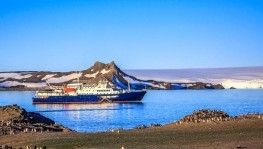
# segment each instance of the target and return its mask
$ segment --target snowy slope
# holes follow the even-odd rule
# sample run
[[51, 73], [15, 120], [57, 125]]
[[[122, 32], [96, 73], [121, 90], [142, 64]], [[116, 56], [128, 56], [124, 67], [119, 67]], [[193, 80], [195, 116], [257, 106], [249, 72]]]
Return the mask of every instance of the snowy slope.
[[[151, 89], [222, 89], [223, 87], [215, 83], [200, 83], [200, 80], [196, 81], [188, 80], [184, 81], [175, 79], [176, 80], [165, 80], [164, 72], [160, 73], [160, 71], [157, 76], [153, 77], [154, 73], [150, 72], [147, 74], [146, 70], [146, 76], [148, 75], [148, 78], [145, 78], [137, 74], [129, 76], [130, 72], [124, 72], [113, 62], [106, 64], [100, 62], [96, 62], [93, 66], [85, 70], [78, 72], [4, 72], [0, 73], [0, 87], [5, 88], [13, 87], [14, 88], [18, 87], [21, 88], [36, 88], [45, 87], [47, 83], [57, 86], [61, 86], [61, 85], [70, 83], [76, 81], [78, 77], [82, 83], [89, 84], [98, 84], [98, 82], [104, 80], [110, 82], [109, 85], [116, 86], [123, 88], [127, 88], [129, 82], [132, 88], [137, 89], [146, 89], [144, 88]], [[140, 79], [136, 78], [139, 77]]]

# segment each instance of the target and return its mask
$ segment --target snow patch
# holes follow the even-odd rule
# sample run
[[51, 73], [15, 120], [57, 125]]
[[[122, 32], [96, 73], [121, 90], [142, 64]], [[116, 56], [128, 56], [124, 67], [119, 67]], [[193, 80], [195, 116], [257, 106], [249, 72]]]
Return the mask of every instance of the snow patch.
[[263, 80], [250, 80], [246, 81], [242, 80], [226, 80], [220, 83], [222, 84], [224, 88], [229, 88], [233, 87], [239, 89], [244, 89], [248, 88], [249, 89], [262, 88], [263, 86]]
[[17, 79], [21, 79], [28, 78], [32, 76], [31, 74], [24, 75], [21, 73], [0, 73], [0, 75], [1, 81], [5, 80], [9, 78]]
[[127, 76], [122, 77], [128, 82], [128, 80], [131, 84], [132, 85], [136, 85], [137, 84], [141, 85], [145, 85], [157, 88], [165, 89], [165, 88], [162, 84], [158, 83], [159, 84], [155, 84], [148, 82], [138, 81]]
[[187, 88], [195, 85], [193, 84], [185, 84]]
[[[95, 72], [97, 73], [90, 74], [86, 74], [85, 77], [92, 78], [96, 78], [96, 76], [100, 73], [105, 74], [111, 71], [109, 70], [104, 69], [100, 71]], [[92, 70], [93, 72], [93, 69]]]
[[109, 70], [104, 69], [99, 73], [105, 74], [111, 71]]
[[99, 71], [95, 72], [97, 73], [90, 74], [86, 74], [85, 77], [91, 78], [95, 78], [99, 73]]
[[145, 82], [143, 83], [151, 86], [157, 88], [165, 89], [166, 88], [162, 85], [158, 83], [159, 84], [155, 84], [147, 82], [148, 83]]
[[58, 74], [50, 74], [48, 75], [47, 75], [40, 80], [46, 80], [51, 78], [56, 75]]
[[51, 78], [47, 80], [49, 84], [50, 83], [60, 83], [75, 79], [77, 79], [77, 78], [82, 76], [82, 73], [72, 73], [72, 74], [64, 76], [57, 78]]

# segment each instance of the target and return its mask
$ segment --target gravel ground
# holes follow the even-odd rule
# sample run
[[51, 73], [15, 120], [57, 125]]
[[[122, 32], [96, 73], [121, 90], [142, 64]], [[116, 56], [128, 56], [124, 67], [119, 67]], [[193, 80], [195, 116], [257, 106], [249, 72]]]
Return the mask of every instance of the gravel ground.
[[234, 121], [224, 121], [217, 123], [184, 123], [177, 126], [175, 123], [162, 126], [163, 127], [157, 127], [142, 129], [127, 130], [121, 131], [98, 133], [78, 133], [74, 132], [54, 133], [22, 133], [13, 135], [3, 136], [0, 137], [0, 145], [6, 144], [17, 148], [22, 147], [24, 148], [29, 145], [45, 146], [48, 148], [56, 148], [60, 149], [71, 148], [123, 148], [127, 149], [132, 148], [192, 148], [227, 148], [231, 149], [236, 148], [253, 148], [251, 149], [263, 148], [263, 119], [244, 119], [246, 120]]

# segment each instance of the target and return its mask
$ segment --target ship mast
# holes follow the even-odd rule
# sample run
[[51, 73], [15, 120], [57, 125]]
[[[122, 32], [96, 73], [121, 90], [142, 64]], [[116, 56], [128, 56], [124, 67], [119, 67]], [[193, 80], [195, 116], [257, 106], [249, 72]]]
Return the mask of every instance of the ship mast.
[[46, 81], [46, 82], [50, 88], [51, 89], [53, 89], [53, 87], [49, 84], [47, 80]]
[[130, 93], [130, 81], [128, 79], [128, 90]]
[[80, 77], [81, 73], [79, 72], [78, 71], [77, 78], [77, 85], [78, 87], [76, 88], [82, 88], [82, 86], [80, 84]]
[[77, 80], [79, 86], [80, 80], [79, 75], [80, 73], [78, 71]]

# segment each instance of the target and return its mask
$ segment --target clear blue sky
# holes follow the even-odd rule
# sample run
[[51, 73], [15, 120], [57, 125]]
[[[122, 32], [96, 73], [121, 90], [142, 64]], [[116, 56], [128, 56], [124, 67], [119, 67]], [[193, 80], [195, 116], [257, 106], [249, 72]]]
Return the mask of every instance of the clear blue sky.
[[1, 56], [0, 71], [29, 70], [43, 70], [58, 71], [81, 70], [88, 68], [96, 61], [109, 62], [113, 60], [123, 69], [166, 69], [189, 68], [231, 67], [248, 66], [263, 66], [263, 0], [0, 0], [0, 54]]

